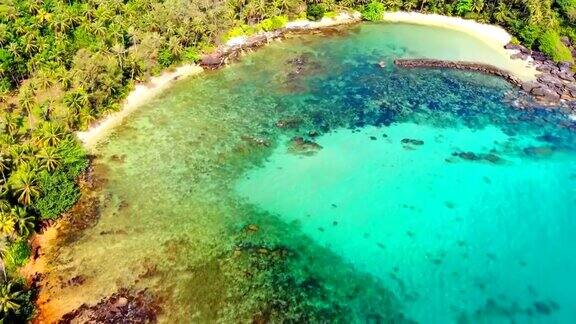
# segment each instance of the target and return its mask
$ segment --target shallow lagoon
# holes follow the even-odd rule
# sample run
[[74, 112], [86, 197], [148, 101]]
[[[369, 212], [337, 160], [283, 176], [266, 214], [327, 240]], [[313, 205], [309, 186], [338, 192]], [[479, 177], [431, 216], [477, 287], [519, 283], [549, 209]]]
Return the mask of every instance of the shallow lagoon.
[[[520, 95], [502, 80], [472, 73], [431, 70], [397, 70], [391, 65], [395, 57], [477, 58], [505, 65], [497, 53], [466, 35], [447, 30], [399, 24], [391, 25], [365, 24], [324, 37], [313, 35], [292, 37], [251, 54], [232, 66], [181, 82], [137, 112], [97, 148], [96, 170], [108, 180], [102, 192], [100, 222], [80, 234], [58, 241], [49, 253], [48, 288], [39, 300], [56, 313], [66, 313], [84, 302], [93, 303], [123, 287], [145, 289], [162, 299], [165, 322], [253, 320], [310, 320], [456, 322], [573, 322], [576, 318], [575, 252], [576, 228], [572, 210], [576, 207], [576, 136], [573, 123], [563, 114], [539, 110], [517, 110], [510, 104]], [[312, 154], [296, 154], [287, 147], [295, 135], [320, 143], [323, 148]], [[86, 279], [80, 286], [62, 284], [77, 275]], [[383, 59], [389, 63], [384, 70], [375, 64]]]

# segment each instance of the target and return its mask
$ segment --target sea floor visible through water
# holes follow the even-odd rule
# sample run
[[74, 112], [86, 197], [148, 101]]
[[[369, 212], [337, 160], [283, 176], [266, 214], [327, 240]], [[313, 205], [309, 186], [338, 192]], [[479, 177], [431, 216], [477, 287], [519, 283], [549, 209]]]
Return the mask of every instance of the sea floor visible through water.
[[[403, 24], [365, 24], [323, 32], [331, 35], [296, 35], [250, 54], [229, 67], [177, 82], [173, 87], [128, 118], [123, 125], [95, 148], [95, 167], [107, 182], [102, 190], [99, 223], [72, 236], [58, 238], [46, 250], [48, 264], [39, 303], [56, 318], [84, 304], [94, 304], [124, 287], [156, 296], [162, 308], [160, 322], [247, 322], [251, 321], [477, 323], [573, 323], [576, 319], [576, 254], [572, 248], [576, 243], [576, 124], [559, 110], [514, 105], [524, 96], [502, 79], [468, 72], [429, 69], [405, 70], [393, 67], [393, 58], [418, 57], [480, 61], [505, 68], [506, 58], [470, 36], [452, 30]], [[70, 279], [81, 277], [81, 284], [69, 285]]]

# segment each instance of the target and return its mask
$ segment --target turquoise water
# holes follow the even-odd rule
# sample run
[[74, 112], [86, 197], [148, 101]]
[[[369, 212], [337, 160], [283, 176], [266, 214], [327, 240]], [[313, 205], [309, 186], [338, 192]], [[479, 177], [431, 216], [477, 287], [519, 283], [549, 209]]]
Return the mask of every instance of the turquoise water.
[[[318, 35], [300, 35], [272, 44], [223, 69], [182, 81], [135, 113], [96, 149], [96, 171], [107, 182], [102, 190], [100, 222], [80, 234], [56, 243], [46, 275], [50, 289], [42, 292], [40, 301], [55, 314], [69, 312], [83, 303], [92, 304], [123, 287], [147, 291], [162, 300], [162, 322], [336, 322], [507, 323], [511, 322], [572, 323], [576, 321], [575, 243], [576, 173], [576, 123], [560, 112], [536, 108], [516, 108], [525, 98], [503, 80], [478, 74], [453, 71], [396, 69], [391, 62], [398, 57], [475, 58], [502, 63], [498, 53], [467, 35], [448, 30], [401, 24], [365, 24]], [[77, 275], [85, 279], [80, 286], [63, 284]]]
[[[475, 131], [464, 127], [439, 128], [411, 123], [401, 123], [386, 127], [365, 127], [356, 132], [343, 128], [322, 136], [316, 141], [324, 148], [314, 155], [305, 157], [289, 153], [285, 146], [278, 147], [263, 168], [249, 171], [237, 189], [251, 201], [291, 222], [297, 222], [305, 233], [350, 262], [360, 271], [365, 271], [382, 280], [404, 301], [407, 317], [429, 323], [446, 323], [465, 317], [472, 322], [506, 320], [495, 316], [505, 315], [522, 322], [535, 321], [572, 322], [576, 305], [573, 274], [576, 269], [573, 247], [576, 233], [574, 174], [574, 155], [557, 151], [552, 158], [536, 159], [523, 156], [522, 147], [541, 144], [529, 137], [520, 136], [510, 137], [493, 125]], [[462, 151], [483, 152], [496, 151], [504, 161], [497, 164], [485, 161], [468, 161], [451, 155]], [[552, 315], [542, 318], [534, 303], [542, 303], [550, 307]], [[425, 141], [422, 146], [406, 146], [401, 143], [402, 138], [413, 138]]]

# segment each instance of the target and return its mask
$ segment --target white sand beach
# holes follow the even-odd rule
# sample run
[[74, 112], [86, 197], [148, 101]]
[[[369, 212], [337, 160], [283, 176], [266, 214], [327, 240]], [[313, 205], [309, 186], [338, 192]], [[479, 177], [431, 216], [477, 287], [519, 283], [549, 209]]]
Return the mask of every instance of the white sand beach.
[[[459, 17], [452, 17], [434, 14], [425, 14], [413, 12], [400, 12], [388, 12], [384, 13], [383, 20], [387, 22], [405, 23], [447, 28], [466, 33], [480, 40], [495, 50], [507, 60], [507, 70], [523, 81], [529, 81], [535, 79], [537, 72], [534, 66], [528, 61], [510, 58], [509, 56], [518, 52], [515, 50], [508, 50], [503, 47], [510, 42], [513, 37], [505, 30], [499, 26], [481, 23], [471, 20], [464, 19]], [[486, 63], [490, 64], [490, 62], [479, 62]]]
[[[137, 85], [133, 91], [128, 95], [119, 111], [109, 115], [102, 120], [90, 126], [88, 130], [76, 132], [76, 135], [86, 148], [91, 148], [111, 130], [122, 122], [127, 116], [149, 100], [162, 92], [166, 89], [176, 80], [198, 74], [202, 72], [203, 68], [194, 64], [186, 64], [175, 69], [164, 73], [159, 76], [151, 78], [148, 82]], [[286, 30], [305, 29], [314, 29], [356, 22], [360, 21], [361, 17], [360, 12], [355, 12], [349, 13], [343, 12], [332, 18], [326, 17], [319, 21], [300, 20], [292, 21], [285, 26]], [[224, 46], [242, 46], [249, 38], [245, 36], [240, 36], [228, 40]]]
[[169, 87], [173, 81], [186, 77], [198, 74], [202, 72], [203, 68], [197, 65], [192, 64], [188, 64], [179, 67], [172, 71], [165, 72], [159, 76], [153, 77], [147, 82], [142, 84], [138, 84], [125, 100], [120, 110], [109, 115], [102, 120], [93, 125], [86, 131], [79, 131], [76, 134], [85, 147], [90, 148], [95, 144], [112, 129], [121, 123], [123, 119], [140, 106]]

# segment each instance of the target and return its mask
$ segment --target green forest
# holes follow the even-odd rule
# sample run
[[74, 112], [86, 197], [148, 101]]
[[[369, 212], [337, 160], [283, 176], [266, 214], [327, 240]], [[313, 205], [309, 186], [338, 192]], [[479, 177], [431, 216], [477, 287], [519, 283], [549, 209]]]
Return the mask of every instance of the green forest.
[[92, 122], [119, 109], [122, 100], [136, 84], [172, 66], [187, 62], [197, 62], [202, 53], [208, 53], [228, 37], [280, 28], [289, 20], [306, 17], [316, 20], [343, 10], [359, 10], [365, 20], [380, 20], [384, 11], [404, 10], [458, 16], [501, 25], [515, 36], [515, 40], [531, 48], [540, 50], [556, 61], [573, 61], [570, 51], [560, 40], [565, 36], [576, 42], [576, 0], [394, 0], [374, 1], [352, 0], [149, 0], [3, 0], [0, 6], [0, 245], [2, 256], [3, 278], [0, 288], [0, 322], [27, 321], [33, 314], [33, 293], [19, 275], [18, 268], [26, 263], [30, 255], [28, 239], [32, 233], [70, 208], [81, 194], [75, 180], [88, 165], [87, 155], [72, 133], [87, 128]]

